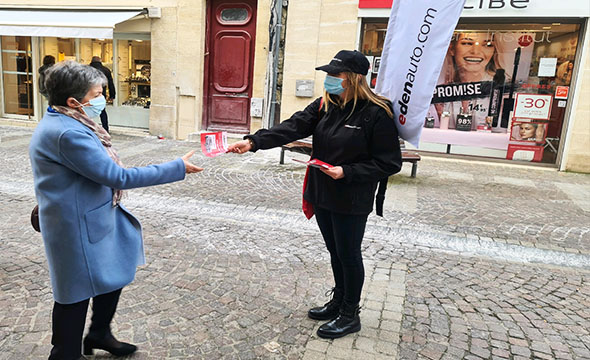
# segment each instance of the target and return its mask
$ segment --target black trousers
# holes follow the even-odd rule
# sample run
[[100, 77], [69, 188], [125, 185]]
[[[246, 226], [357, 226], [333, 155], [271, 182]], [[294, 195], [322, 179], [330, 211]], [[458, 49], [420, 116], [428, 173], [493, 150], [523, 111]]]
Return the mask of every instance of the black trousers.
[[[89, 299], [80, 302], [71, 304], [64, 304], [54, 303], [52, 318], [52, 338], [51, 342], [53, 346], [48, 360], [68, 360], [79, 359], [82, 353], [82, 339], [85, 323]], [[115, 313], [122, 289], [110, 293], [99, 295], [93, 298], [92, 305], [93, 312], [89, 334], [96, 338], [102, 338], [110, 333], [110, 324]]]
[[108, 120], [108, 116], [105, 109], [104, 108], [100, 114], [100, 118], [102, 126], [108, 133], [109, 131]]
[[331, 258], [331, 262], [336, 288], [342, 290], [344, 294], [344, 301], [351, 305], [355, 305], [359, 303], [365, 275], [361, 250], [361, 245], [365, 230], [368, 215], [355, 215], [335, 213], [326, 209], [314, 207], [316, 219]]

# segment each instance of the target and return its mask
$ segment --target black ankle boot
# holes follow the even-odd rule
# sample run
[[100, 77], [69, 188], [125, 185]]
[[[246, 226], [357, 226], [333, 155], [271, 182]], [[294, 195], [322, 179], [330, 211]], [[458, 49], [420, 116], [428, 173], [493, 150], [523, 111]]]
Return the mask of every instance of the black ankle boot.
[[89, 333], [84, 340], [83, 345], [84, 351], [84, 355], [93, 355], [93, 349], [99, 349], [104, 350], [116, 356], [125, 356], [134, 353], [138, 348], [134, 345], [116, 340], [113, 335], [109, 333], [105, 336], [101, 337], [97, 337]]
[[[331, 300], [327, 303], [320, 307], [314, 307], [308, 311], [308, 317], [315, 320], [329, 320], [333, 319], [338, 316], [340, 307], [342, 303], [343, 296], [343, 292], [341, 289], [333, 288], [331, 291], [333, 296]], [[330, 291], [325, 294], [329, 297]]]
[[351, 333], [357, 332], [361, 330], [361, 326], [359, 314], [360, 312], [360, 308], [357, 304], [351, 305], [343, 302], [338, 316], [334, 319], [320, 326], [317, 332], [318, 337], [330, 339], [339, 338]]

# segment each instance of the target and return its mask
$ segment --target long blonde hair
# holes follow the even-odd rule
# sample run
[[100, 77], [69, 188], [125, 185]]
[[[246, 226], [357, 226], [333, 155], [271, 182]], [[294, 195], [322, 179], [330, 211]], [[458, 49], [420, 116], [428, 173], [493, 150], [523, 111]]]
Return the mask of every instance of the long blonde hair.
[[[377, 105], [385, 110], [389, 117], [393, 118], [392, 110], [388, 104], [389, 100], [386, 98], [376, 94], [370, 89], [365, 76], [351, 72], [345, 72], [349, 90], [349, 97], [352, 93], [353, 106], [351, 111], [351, 115], [354, 111], [359, 99], [363, 100], [367, 100]], [[338, 96], [334, 96], [324, 91], [324, 111], [328, 111], [328, 102], [336, 106], [343, 108], [346, 104], [344, 100]]]

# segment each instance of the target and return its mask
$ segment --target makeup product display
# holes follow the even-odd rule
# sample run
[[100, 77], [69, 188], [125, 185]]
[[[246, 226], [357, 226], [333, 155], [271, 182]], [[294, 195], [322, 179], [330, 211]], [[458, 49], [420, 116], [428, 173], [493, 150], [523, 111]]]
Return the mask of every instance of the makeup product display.
[[473, 118], [472, 114], [464, 113], [461, 109], [461, 114], [457, 115], [456, 122], [456, 130], [463, 131], [471, 131], [473, 122]]

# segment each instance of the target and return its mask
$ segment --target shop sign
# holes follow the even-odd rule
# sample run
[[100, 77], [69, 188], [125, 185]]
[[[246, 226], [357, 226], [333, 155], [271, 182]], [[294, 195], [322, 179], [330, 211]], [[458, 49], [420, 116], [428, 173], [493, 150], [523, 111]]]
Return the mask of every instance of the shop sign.
[[553, 99], [552, 95], [532, 94], [526, 94], [518, 93], [516, 96], [516, 102], [514, 112], [514, 118], [545, 120], [549, 120], [550, 116]]
[[555, 98], [558, 99], [567, 99], [569, 94], [569, 87], [567, 86], [557, 86], [556, 89]]
[[[545, 0], [466, 0], [463, 12], [461, 17], [503, 17], [507, 16], [530, 17], [590, 17], [590, 2], [587, 0], [569, 0], [565, 1]], [[393, 1], [392, 0], [359, 0], [359, 9], [391, 9]]]
[[391, 0], [359, 0], [359, 8], [385, 8], [390, 9], [392, 6], [393, 1]]
[[502, 16], [537, 17], [569, 16], [573, 17], [586, 17], [590, 16], [590, 3], [586, 0], [569, 0], [565, 1], [545, 0], [467, 0], [463, 11], [462, 16], [467, 17], [493, 17]]

